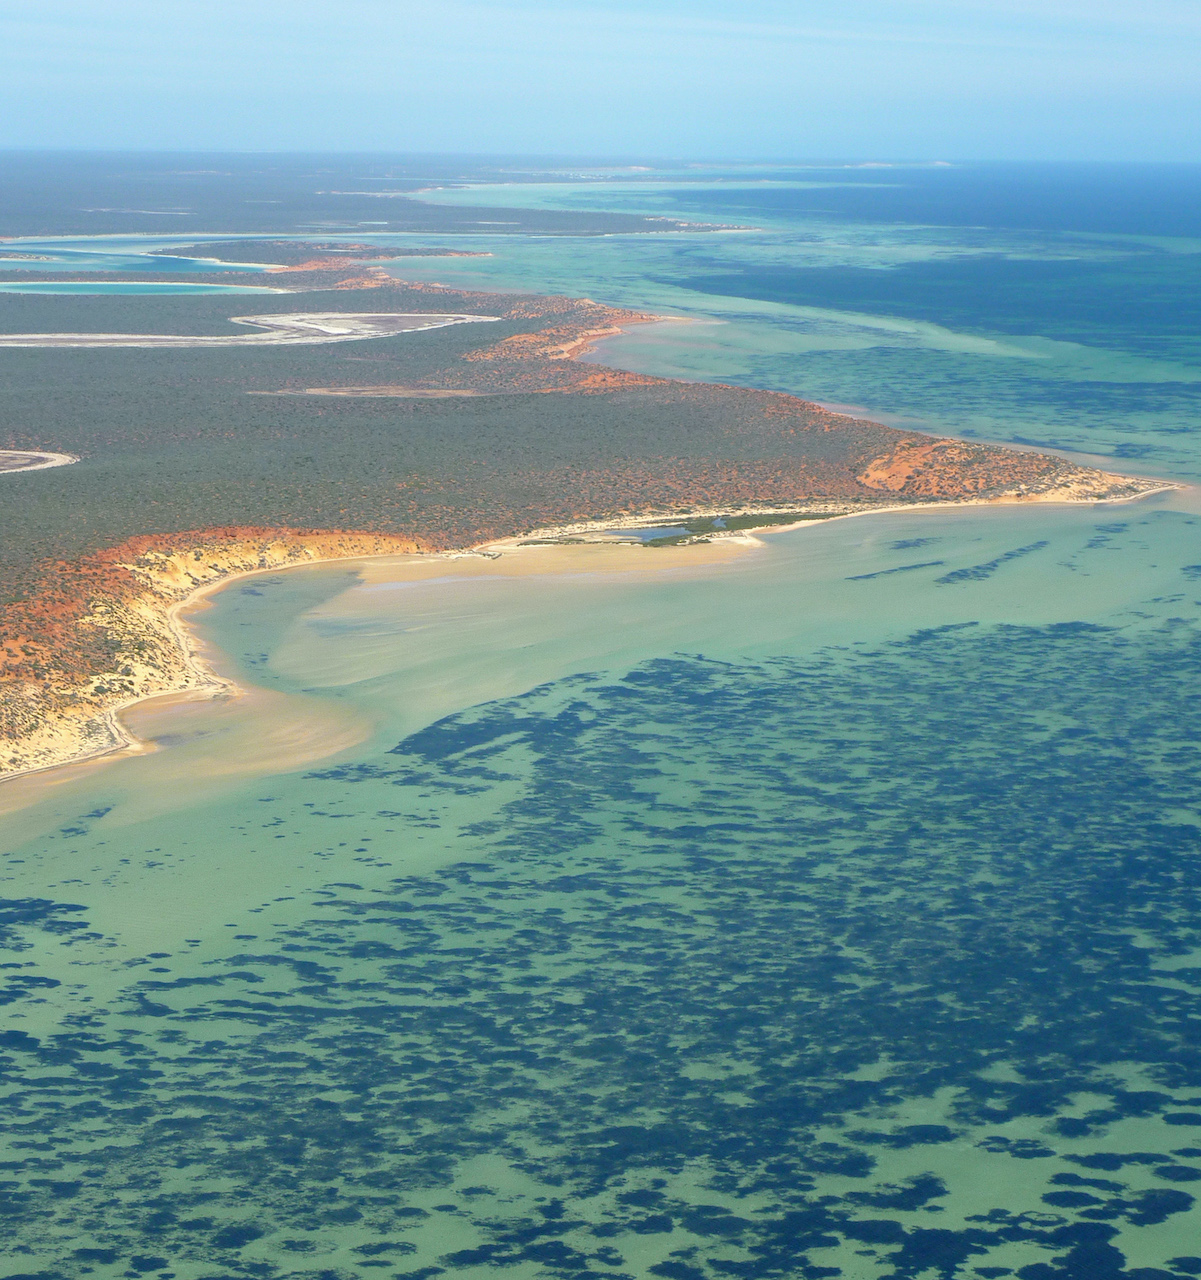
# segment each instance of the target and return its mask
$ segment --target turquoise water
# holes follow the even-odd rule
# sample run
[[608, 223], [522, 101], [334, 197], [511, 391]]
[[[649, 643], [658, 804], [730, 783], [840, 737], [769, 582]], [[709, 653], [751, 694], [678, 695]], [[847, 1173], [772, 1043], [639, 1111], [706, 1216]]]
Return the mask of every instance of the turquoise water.
[[[157, 251], [179, 244], [193, 245], [205, 237], [178, 238], [158, 236], [24, 238], [7, 241], [0, 245], [0, 269], [45, 272], [68, 272], [172, 273], [209, 272], [215, 269], [213, 259], [168, 255]], [[234, 285], [155, 281], [10, 281], [0, 281], [0, 292], [28, 294], [208, 294], [228, 292], [269, 293], [281, 290], [252, 284]], [[265, 269], [264, 264], [224, 264], [223, 270], [261, 274]], [[7, 258], [6, 252], [28, 257]]]
[[841, 173], [826, 185], [749, 175], [680, 183], [513, 184], [494, 195], [479, 187], [429, 193], [427, 199], [473, 206], [503, 197], [510, 204], [584, 206], [745, 225], [756, 230], [715, 234], [471, 242], [494, 257], [396, 264], [396, 275], [454, 283], [572, 292], [704, 323], [626, 335], [600, 345], [598, 358], [640, 372], [767, 387], [857, 409], [884, 420], [972, 438], [1033, 444], [1111, 458], [1148, 474], [1200, 477], [1194, 434], [1201, 412], [1201, 221], [1197, 217], [1196, 167], [1182, 166], [1174, 187], [1148, 169], [1114, 167], [1099, 177], [1069, 172], [1061, 186], [1007, 173], [958, 176], [943, 170], [874, 172], [852, 183]]
[[[1201, 1275], [1201, 1058], [1196, 995], [1201, 979], [1197, 626], [1201, 610], [1201, 510], [1190, 490], [1124, 506], [933, 510], [825, 522], [739, 546], [531, 548], [488, 559], [308, 569], [234, 583], [195, 624], [274, 710], [185, 708], [142, 723], [166, 749], [75, 775], [5, 819], [6, 1030], [3, 1182], [12, 1276], [350, 1277], [996, 1277], [1075, 1280]], [[830, 347], [833, 319], [800, 328], [796, 303], [691, 290], [696, 314], [724, 325], [652, 331], [620, 348], [629, 360], [717, 375], [740, 352], [794, 382], [838, 375], [850, 401], [902, 416], [929, 381], [934, 324], [947, 379], [1003, 439], [1024, 433], [1032, 409], [997, 394], [1001, 367], [1035, 391], [1065, 367], [983, 345], [1041, 340], [1016, 324], [1043, 296], [1040, 278], [1005, 286], [991, 330], [967, 319], [979, 281], [944, 286], [962, 318], [919, 308], [877, 345]], [[1086, 394], [1070, 417], [1041, 400], [1042, 426], [1098, 446], [1143, 443], [1146, 469], [1189, 477], [1201, 462], [1187, 407], [1190, 329], [1179, 309], [1169, 371], [1150, 378], [1134, 323], [1103, 305], [1041, 327], [1093, 324], [1089, 346], [1144, 417], [1109, 417]], [[426, 264], [430, 276], [528, 282], [542, 269], [565, 291], [634, 295], [642, 271], [646, 305], [688, 291], [656, 275], [695, 249], [690, 239], [518, 244], [493, 259]], [[272, 761], [310, 749], [305, 723], [359, 725], [356, 745], [282, 770]], [[766, 292], [751, 240], [722, 236], [725, 287]], [[901, 253], [917, 230], [845, 220], [856, 253]], [[964, 230], [926, 227], [927, 243], [962, 244]]]
[[0, 292], [26, 294], [206, 294], [233, 292], [241, 294], [259, 294], [283, 292], [283, 290], [263, 287], [190, 283], [119, 281], [46, 281], [18, 282], [0, 282]]

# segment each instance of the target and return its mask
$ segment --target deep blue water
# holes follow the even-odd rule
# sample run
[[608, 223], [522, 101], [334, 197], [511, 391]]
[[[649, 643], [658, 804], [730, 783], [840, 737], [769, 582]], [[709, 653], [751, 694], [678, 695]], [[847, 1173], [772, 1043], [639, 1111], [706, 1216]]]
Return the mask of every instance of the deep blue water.
[[859, 168], [840, 166], [827, 169], [789, 170], [788, 166], [757, 171], [749, 166], [745, 176], [771, 178], [793, 177], [832, 181], [838, 185], [806, 190], [757, 190], [742, 186], [728, 196], [682, 192], [675, 197], [680, 209], [691, 208], [707, 219], [722, 210], [730, 221], [743, 221], [749, 213], [794, 219], [799, 215], [831, 216], [845, 222], [893, 222], [945, 227], [1192, 237], [1201, 237], [1201, 164], [967, 164], [932, 167], [909, 165]]

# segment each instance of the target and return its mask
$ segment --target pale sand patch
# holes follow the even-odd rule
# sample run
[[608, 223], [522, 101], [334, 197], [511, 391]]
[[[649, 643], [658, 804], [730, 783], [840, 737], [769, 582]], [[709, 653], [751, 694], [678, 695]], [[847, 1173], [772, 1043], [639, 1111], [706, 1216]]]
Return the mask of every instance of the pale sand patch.
[[[536, 533], [524, 538], [501, 539], [471, 552], [447, 554], [443, 556], [403, 556], [366, 558], [353, 566], [363, 585], [491, 577], [501, 578], [586, 573], [618, 573], [651, 577], [670, 569], [701, 568], [732, 561], [759, 543], [749, 538], [732, 536], [706, 543], [695, 543], [651, 549], [627, 543], [529, 544], [528, 539], [540, 536]], [[642, 518], [638, 525], [652, 524], [654, 519]], [[570, 533], [580, 526], [567, 526]], [[542, 537], [554, 531], [542, 531]]]
[[175, 792], [185, 788], [190, 802], [224, 788], [230, 780], [297, 771], [346, 752], [368, 740], [376, 726], [359, 711], [327, 699], [288, 694], [249, 685], [218, 699], [173, 694], [127, 709], [120, 719], [137, 740], [133, 751], [147, 757], [138, 761], [138, 786], [127, 795], [121, 810], [121, 822], [137, 821], [177, 807]]
[[0, 787], [0, 815], [7, 815], [42, 802], [59, 789], [87, 779], [99, 769], [112, 769], [114, 785], [121, 786], [123, 772], [136, 760], [137, 786], [129, 790], [120, 811], [123, 824], [177, 808], [181, 793], [192, 803], [226, 786], [230, 780], [298, 770], [361, 745], [375, 728], [362, 714], [327, 700], [281, 693], [253, 686], [231, 687], [232, 691], [215, 696], [193, 691], [156, 697], [122, 710], [117, 717], [129, 740], [122, 749], [83, 761], [19, 776]]
[[0, 474], [25, 471], [40, 470], [70, 465], [79, 461], [77, 456], [65, 453], [46, 451], [34, 451], [0, 450]]
[[304, 313], [231, 317], [231, 322], [266, 330], [261, 333], [226, 335], [195, 335], [95, 333], [52, 333], [0, 334], [0, 347], [37, 348], [181, 348], [268, 345], [322, 344], [363, 340], [464, 323], [497, 322], [501, 317], [456, 313]]

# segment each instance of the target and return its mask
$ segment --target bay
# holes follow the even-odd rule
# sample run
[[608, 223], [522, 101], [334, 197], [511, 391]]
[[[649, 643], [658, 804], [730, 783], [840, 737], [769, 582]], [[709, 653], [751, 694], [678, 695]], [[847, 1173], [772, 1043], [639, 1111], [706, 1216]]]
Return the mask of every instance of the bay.
[[[945, 509], [871, 515], [697, 547], [512, 548], [496, 559], [378, 561], [243, 580], [194, 618], [223, 667], [259, 691], [243, 704], [144, 712], [162, 751], [78, 771], [0, 821], [5, 836], [7, 1217], [18, 1274], [125, 1276], [520, 1276], [1155, 1276], [1200, 1274], [1201, 1076], [1195, 1017], [1201, 950], [1196, 671], [1201, 532], [1192, 489], [1122, 506]], [[1144, 473], [1191, 479], [1199, 460], [1188, 400], [1197, 370], [1186, 303], [1157, 343], [1116, 304], [1181, 246], [1145, 248], [1146, 218], [1096, 231], [1096, 183], [1078, 188], [1081, 229], [875, 222], [772, 206], [768, 233], [512, 244], [494, 258], [405, 265], [401, 274], [588, 293], [707, 322], [630, 331], [603, 356], [643, 370], [780, 386], [939, 428], [1134, 459]], [[714, 217], [756, 202], [731, 176], [713, 196], [680, 189], [612, 193], [613, 207], [691, 208]], [[1095, 295], [1086, 332], [1046, 294], [1070, 241]], [[990, 307], [979, 269], [1019, 262]], [[576, 185], [529, 198], [598, 199]], [[1138, 412], [1111, 413], [1117, 390]]]

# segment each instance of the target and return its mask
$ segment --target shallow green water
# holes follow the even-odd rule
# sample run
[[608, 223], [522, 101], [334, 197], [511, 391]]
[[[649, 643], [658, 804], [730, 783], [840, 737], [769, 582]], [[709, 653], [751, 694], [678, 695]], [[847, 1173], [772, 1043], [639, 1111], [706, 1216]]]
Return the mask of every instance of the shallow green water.
[[[1199, 1224], [1188, 1188], [1201, 1174], [1201, 1086], [1189, 1029], [1198, 950], [1194, 704], [1179, 701], [1195, 670], [1201, 523], [1161, 502], [1133, 508], [879, 516], [780, 534], [739, 563], [636, 577], [612, 573], [351, 587], [344, 571], [305, 571], [232, 587], [204, 619], [204, 631], [265, 685], [358, 703], [380, 718], [378, 736], [346, 762], [248, 783], [142, 819], [138, 759], [74, 783], [31, 819], [46, 827], [8, 860], [8, 1208], [22, 1274], [374, 1274], [378, 1262], [401, 1274], [696, 1275], [920, 1274], [925, 1265], [1025, 1267], [1116, 1246], [1144, 1266], [1191, 1255]], [[432, 690], [472, 707], [413, 732]]]
[[[429, 582], [316, 568], [235, 584], [197, 622], [235, 672], [280, 696], [363, 716], [371, 737], [333, 761], [250, 779], [173, 775], [169, 762], [222, 753], [199, 719], [159, 754], [117, 763], [56, 787], [39, 806], [0, 820], [5, 843], [4, 1193], [10, 1276], [351, 1277], [994, 1277], [1067, 1280], [1201, 1275], [1201, 1088], [1197, 625], [1201, 603], [1201, 516], [1190, 493], [1114, 507], [931, 511], [865, 517], [764, 536], [762, 548], [706, 565], [645, 547], [561, 570], [510, 578], [464, 561]], [[526, 242], [467, 268], [513, 282], [556, 267], [574, 293], [618, 261], [610, 291], [657, 288], [647, 262], [668, 248], [594, 240], [565, 247]], [[926, 347], [897, 343], [850, 350], [842, 375], [899, 414], [922, 382]], [[1037, 362], [963, 345], [942, 353], [998, 432], [1018, 430], [996, 370]], [[794, 305], [750, 300], [730, 339], [687, 348], [711, 377], [760, 333], [797, 334]], [[1155, 466], [1194, 475], [1196, 437], [1160, 418], [1121, 437], [1152, 441]], [[841, 360], [822, 347], [811, 366], [783, 339], [759, 354], [797, 382]], [[686, 349], [660, 329], [638, 357], [660, 369]], [[1081, 409], [1081, 430], [1100, 440], [1113, 423]], [[1113, 326], [1113, 360], [1146, 359]], [[964, 330], [963, 343], [1033, 340]], [[787, 326], [764, 321], [767, 306], [793, 306]]]

